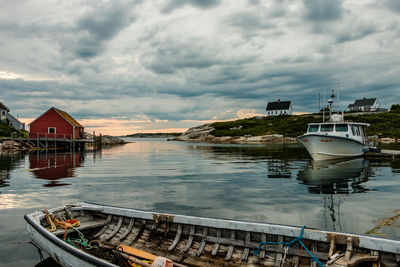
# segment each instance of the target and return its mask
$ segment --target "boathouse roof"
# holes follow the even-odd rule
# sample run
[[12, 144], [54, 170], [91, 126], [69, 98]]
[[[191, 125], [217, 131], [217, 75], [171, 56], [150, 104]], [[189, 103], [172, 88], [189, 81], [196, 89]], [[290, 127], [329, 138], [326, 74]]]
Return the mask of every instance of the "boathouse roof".
[[2, 103], [0, 101], [0, 109], [2, 110], [6, 110], [8, 113], [10, 111], [9, 108]]
[[363, 99], [356, 100], [353, 104], [349, 104], [349, 107], [356, 107], [367, 106], [371, 106], [375, 103], [376, 99], [377, 98], [370, 98], [368, 99], [364, 97]]
[[268, 102], [266, 109], [267, 111], [272, 110], [286, 110], [290, 108], [291, 101], [280, 101], [280, 99], [277, 100], [279, 101], [273, 102]]
[[53, 107], [52, 107], [40, 116], [30, 123], [30, 125], [32, 124], [38, 119], [44, 115], [48, 112], [53, 109], [55, 111], [63, 118], [69, 123], [73, 126], [80, 128], [83, 128], [83, 126], [70, 115], [66, 112], [57, 108]]

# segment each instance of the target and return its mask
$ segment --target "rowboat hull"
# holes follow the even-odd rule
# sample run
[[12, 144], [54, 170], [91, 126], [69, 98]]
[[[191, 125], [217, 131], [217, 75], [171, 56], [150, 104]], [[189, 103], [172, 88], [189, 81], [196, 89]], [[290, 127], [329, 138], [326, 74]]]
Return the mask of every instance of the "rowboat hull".
[[[304, 233], [300, 227], [208, 218], [180, 215], [175, 215], [85, 203], [77, 204], [48, 210], [59, 217], [73, 216], [81, 222], [80, 230], [86, 238], [100, 240], [105, 244], [112, 246], [127, 245], [160, 256], [166, 257], [177, 263], [187, 266], [267, 266], [286, 264], [302, 266], [310, 266], [312, 256], [308, 253], [298, 243], [285, 250], [286, 243], [302, 235], [300, 239], [315, 257], [325, 264], [338, 251], [350, 251], [348, 255], [342, 255], [337, 262], [332, 263], [341, 266], [340, 260], [349, 262], [360, 259], [365, 261], [378, 262], [381, 256], [395, 264], [400, 262], [400, 241], [367, 236], [324, 231], [305, 228]], [[89, 254], [91, 250], [85, 251], [81, 250], [63, 241], [64, 230], [50, 232], [45, 228], [47, 224], [44, 212], [36, 212], [24, 216], [28, 224], [28, 234], [37, 245], [48, 252], [50, 256], [62, 266], [119, 266]], [[68, 235], [73, 235], [75, 230], [68, 230]], [[253, 253], [258, 250], [257, 256]]]
[[348, 138], [341, 137], [328, 135], [312, 134], [306, 134], [297, 138], [298, 141], [304, 145], [310, 155], [315, 161], [324, 160], [330, 160], [335, 159], [355, 157], [362, 156], [364, 153], [363, 148], [364, 150], [365, 145], [358, 141]]

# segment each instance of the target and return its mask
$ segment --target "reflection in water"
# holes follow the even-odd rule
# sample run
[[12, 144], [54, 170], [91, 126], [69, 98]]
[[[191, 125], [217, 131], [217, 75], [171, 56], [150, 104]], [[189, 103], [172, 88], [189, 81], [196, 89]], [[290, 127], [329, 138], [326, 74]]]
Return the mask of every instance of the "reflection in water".
[[30, 170], [36, 178], [41, 179], [45, 179], [51, 181], [47, 184], [43, 186], [50, 187], [68, 185], [64, 183], [59, 183], [57, 180], [70, 177], [75, 177], [75, 168], [80, 167], [84, 160], [84, 156], [83, 152], [70, 152], [56, 153], [58, 152], [50, 153], [41, 153], [37, 152], [35, 153], [29, 154], [29, 158]]
[[268, 160], [268, 178], [291, 178], [291, 165], [288, 161], [284, 160], [275, 159], [272, 159]]
[[368, 189], [361, 183], [367, 182], [371, 172], [371, 169], [369, 165], [369, 161], [362, 158], [358, 158], [350, 160], [310, 162], [303, 171], [299, 171], [297, 179], [306, 185], [307, 185], [310, 193], [323, 194], [337, 194], [360, 193], [368, 191]]
[[0, 187], [4, 187], [9, 186], [9, 184], [10, 172], [18, 167], [24, 159], [23, 156], [24, 156], [22, 152], [20, 151], [11, 151], [8, 153], [4, 152], [0, 152]]
[[371, 174], [371, 168], [368, 160], [361, 158], [355, 158], [357, 159], [346, 160], [324, 161], [313, 161], [308, 164], [305, 169], [299, 172], [297, 178], [308, 187], [310, 193], [317, 194], [324, 194], [324, 207], [325, 227], [341, 231], [343, 231], [340, 220], [340, 206], [343, 201], [344, 195], [355, 193], [363, 193], [370, 190], [361, 184], [368, 181], [368, 178]]

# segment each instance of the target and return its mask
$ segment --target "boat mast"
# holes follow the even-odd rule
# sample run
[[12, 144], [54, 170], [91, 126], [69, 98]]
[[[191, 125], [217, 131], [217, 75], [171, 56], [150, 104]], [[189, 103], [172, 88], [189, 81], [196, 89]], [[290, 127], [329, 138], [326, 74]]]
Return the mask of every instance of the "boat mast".
[[329, 119], [331, 119], [332, 113], [332, 109], [333, 105], [332, 105], [334, 101], [335, 93], [334, 94], [334, 89], [332, 89], [332, 92], [330, 96], [331, 97], [328, 101], [329, 105]]

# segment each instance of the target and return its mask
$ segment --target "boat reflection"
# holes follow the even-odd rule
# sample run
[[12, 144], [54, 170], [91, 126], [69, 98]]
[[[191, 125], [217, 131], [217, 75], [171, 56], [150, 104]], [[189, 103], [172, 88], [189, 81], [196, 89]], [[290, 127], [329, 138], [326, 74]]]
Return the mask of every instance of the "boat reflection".
[[298, 173], [297, 179], [307, 186], [310, 193], [321, 194], [338, 194], [361, 193], [370, 190], [361, 184], [367, 181], [371, 173], [371, 168], [369, 164], [369, 161], [362, 158], [356, 158], [351, 160], [320, 161], [313, 161], [309, 162], [305, 169]]
[[65, 183], [61, 183], [57, 180], [64, 178], [75, 177], [75, 170], [77, 167], [81, 167], [84, 160], [84, 156], [83, 152], [70, 152], [56, 153], [58, 152], [50, 153], [40, 153], [39, 152], [35, 153], [29, 154], [29, 158], [30, 170], [36, 178], [41, 179], [49, 180], [49, 182], [43, 186], [48, 187], [69, 185]]

